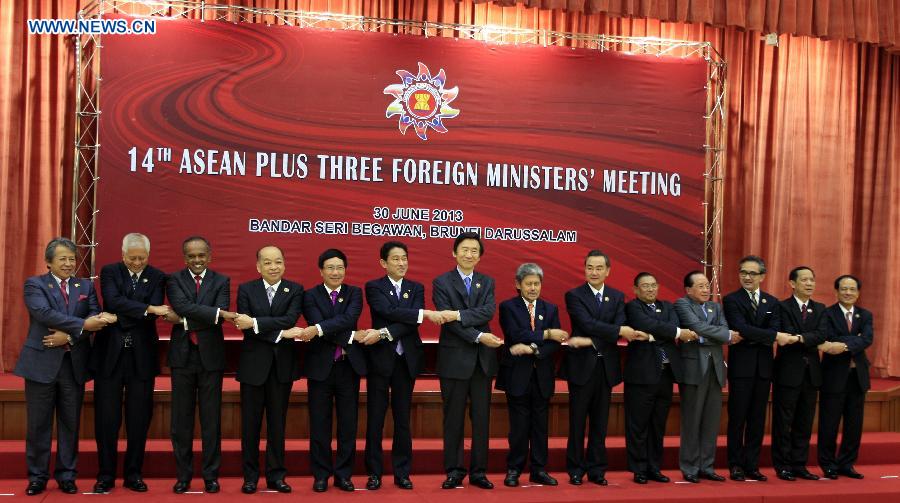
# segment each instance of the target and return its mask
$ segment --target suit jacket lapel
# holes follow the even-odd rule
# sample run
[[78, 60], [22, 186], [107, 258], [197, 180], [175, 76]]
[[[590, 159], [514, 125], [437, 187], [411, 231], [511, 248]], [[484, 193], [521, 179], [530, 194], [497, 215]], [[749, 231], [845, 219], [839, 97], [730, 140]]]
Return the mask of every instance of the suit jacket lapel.
[[585, 302], [586, 302], [593, 317], [599, 317], [602, 311], [600, 305], [599, 305], [591, 287], [586, 283], [581, 287], [582, 296]]
[[[398, 305], [402, 302], [400, 297], [398, 298], [394, 285], [388, 277], [389, 276], [384, 276], [381, 281], [381, 287], [388, 297], [393, 305]], [[401, 291], [405, 287], [404, 282], [401, 281]]]
[[[463, 300], [464, 305], [467, 309], [470, 304], [470, 299], [469, 295], [466, 290], [465, 285], [457, 269], [453, 269], [451, 276], [451, 282]], [[472, 278], [472, 283], [471, 288], [475, 288], [474, 272]]]
[[[546, 309], [546, 304], [543, 300], [539, 298], [536, 302], [535, 309], [535, 330], [539, 333], [543, 332], [547, 314]], [[526, 316], [527, 314], [527, 308], [526, 310]]]

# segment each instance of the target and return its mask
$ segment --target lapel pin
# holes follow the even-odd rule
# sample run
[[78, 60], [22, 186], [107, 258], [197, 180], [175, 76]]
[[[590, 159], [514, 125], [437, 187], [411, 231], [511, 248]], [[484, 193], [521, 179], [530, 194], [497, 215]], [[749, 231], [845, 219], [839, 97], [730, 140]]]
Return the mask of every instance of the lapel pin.
[[344, 299], [340, 297], [338, 299], [339, 304], [340, 303], [344, 302]]
[[48, 288], [53, 289], [54, 287], [55, 286], [51, 283], [48, 283]]
[[476, 288], [481, 288], [481, 283], [476, 283]]
[[543, 315], [538, 315], [539, 320], [543, 320], [544, 319]]
[[286, 287], [282, 290], [286, 293], [290, 291], [289, 288]]
[[148, 279], [147, 278], [143, 278], [142, 281], [143, 283], [147, 283], [148, 281]]
[[79, 283], [75, 283], [74, 285], [76, 288], [80, 288], [80, 284]]
[[404, 292], [403, 297], [404, 299], [408, 299], [409, 297], [409, 296], [408, 292]]
[[763, 303], [767, 303], [767, 301], [764, 297], [763, 299], [761, 299], [762, 304]]
[[860, 315], [859, 314], [855, 314], [855, 318], [858, 318], [856, 319], [860, 318]]
[[658, 313], [660, 313], [663, 311], [660, 309], [656, 309], [657, 314]]
[[812, 312], [812, 308], [808, 307], [807, 310], [807, 312]]
[[608, 302], [610, 300], [609, 297], [604, 297], [604, 302]]
[[713, 313], [713, 309], [709, 308], [706, 310], [710, 313]]

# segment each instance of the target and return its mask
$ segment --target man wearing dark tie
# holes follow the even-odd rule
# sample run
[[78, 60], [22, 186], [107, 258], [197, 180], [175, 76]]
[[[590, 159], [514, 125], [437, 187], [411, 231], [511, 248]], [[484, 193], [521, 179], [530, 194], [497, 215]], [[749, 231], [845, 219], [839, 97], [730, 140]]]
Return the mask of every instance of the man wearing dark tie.
[[409, 477], [412, 457], [412, 442], [410, 424], [412, 394], [416, 377], [422, 372], [424, 365], [424, 349], [417, 329], [426, 317], [439, 324], [442, 320], [439, 313], [424, 309], [424, 285], [405, 278], [408, 270], [408, 254], [406, 244], [396, 241], [388, 241], [380, 248], [380, 266], [386, 270], [386, 276], [366, 282], [365, 295], [370, 308], [373, 328], [379, 331], [380, 340], [367, 348], [368, 364], [367, 385], [367, 420], [365, 462], [369, 477], [365, 487], [370, 490], [380, 489], [383, 470], [383, 456], [382, 441], [385, 416], [390, 401], [393, 421], [392, 465], [395, 485], [402, 489], [412, 489], [413, 485]]
[[625, 305], [627, 323], [636, 330], [649, 334], [648, 340], [633, 340], [628, 345], [624, 374], [625, 388], [624, 396], [625, 408], [626, 449], [628, 466], [636, 483], [645, 484], [650, 480], [666, 483], [671, 479], [661, 473], [665, 429], [673, 392], [673, 383], [682, 383], [683, 369], [680, 351], [675, 342], [696, 341], [697, 335], [690, 330], [679, 328], [679, 321], [673, 305], [657, 298], [659, 286], [655, 277], [648, 272], [641, 272], [634, 278], [634, 291], [636, 298]]
[[710, 301], [710, 282], [702, 271], [691, 271], [684, 277], [685, 296], [677, 300], [674, 305], [681, 326], [693, 331], [698, 335], [697, 341], [681, 343], [681, 355], [684, 367], [683, 382], [679, 387], [681, 399], [681, 420], [679, 462], [684, 480], [693, 483], [699, 482], [700, 478], [720, 482], [726, 479], [714, 472], [714, 465], [722, 402], [722, 389], [726, 382], [726, 377], [722, 346], [730, 344], [736, 344], [741, 341], [741, 336], [729, 328], [721, 306], [717, 303]]
[[825, 306], [811, 299], [815, 286], [815, 276], [813, 270], [805, 265], [790, 270], [789, 279], [793, 294], [779, 303], [781, 327], [783, 331], [798, 337], [799, 342], [778, 347], [775, 359], [772, 413], [772, 458], [777, 477], [783, 480], [792, 481], [798, 477], [808, 480], [819, 480], [818, 476], [809, 472], [807, 468], [808, 455], [818, 391], [822, 381], [818, 346], [825, 341]]
[[[305, 292], [303, 302], [303, 315], [309, 325], [302, 332], [299, 339], [309, 341], [304, 364], [304, 372], [308, 379], [311, 466], [314, 479], [313, 490], [320, 493], [327, 490], [329, 477], [334, 476], [334, 486], [344, 491], [354, 491], [351, 479], [355, 452], [360, 376], [366, 375], [367, 365], [360, 344], [373, 344], [380, 339], [380, 333], [372, 330], [356, 330], [362, 307], [362, 292], [360, 288], [343, 283], [346, 275], [347, 261], [345, 254], [338, 249], [327, 249], [318, 257], [318, 266], [324, 282]], [[332, 408], [337, 413], [337, 455], [332, 459]]]
[[[858, 456], [863, 427], [863, 419], [866, 393], [870, 387], [869, 364], [865, 351], [872, 343], [874, 333], [872, 313], [857, 305], [861, 284], [859, 279], [851, 275], [842, 275], [834, 281], [838, 302], [828, 308], [825, 315], [827, 339], [831, 344], [820, 348], [824, 351], [822, 362], [823, 383], [821, 392], [818, 437], [818, 462], [826, 478], [835, 479], [840, 475], [862, 480], [863, 475], [856, 471], [853, 466]], [[841, 446], [837, 448], [837, 437], [841, 419], [843, 423]]]
[[749, 480], [766, 481], [767, 477], [759, 472], [759, 458], [765, 427], [765, 419], [771, 385], [773, 365], [773, 345], [777, 342], [779, 346], [796, 343], [799, 339], [795, 336], [781, 331], [777, 298], [761, 290], [760, 285], [765, 280], [766, 266], [762, 258], [750, 254], [739, 261], [739, 277], [741, 288], [725, 296], [722, 301], [728, 326], [742, 335], [742, 342], [731, 347], [728, 356], [728, 376], [729, 386], [727, 444], [728, 459], [731, 479], [738, 481]]
[[76, 245], [69, 239], [58, 237], [50, 241], [45, 250], [45, 260], [49, 273], [28, 278], [24, 287], [24, 301], [29, 313], [29, 329], [13, 373], [25, 379], [26, 419], [27, 423], [25, 451], [29, 481], [25, 493], [30, 496], [43, 492], [50, 476], [49, 471], [54, 415], [57, 423], [57, 451], [54, 477], [62, 491], [69, 494], [78, 493], [76, 484], [79, 424], [90, 349], [90, 332], [99, 330], [115, 320], [115, 316], [100, 312], [95, 291], [90, 280], [73, 277], [76, 270]]
[[300, 284], [284, 279], [285, 261], [281, 249], [275, 246], [264, 246], [257, 251], [256, 267], [261, 277], [242, 284], [238, 287], [237, 311], [239, 315], [234, 321], [236, 327], [244, 332], [236, 378], [240, 385], [241, 411], [241, 437], [244, 483], [241, 489], [244, 494], [255, 494], [259, 477], [259, 452], [260, 430], [264, 412], [266, 417], [266, 457], [265, 474], [267, 487], [283, 493], [291, 492], [291, 486], [285, 482], [285, 430], [288, 405], [293, 381], [299, 379], [299, 359], [293, 339], [300, 331], [295, 325], [302, 311], [303, 288]]
[[526, 263], [519, 266], [516, 272], [516, 287], [520, 294], [500, 304], [500, 322], [508, 350], [504, 352], [497, 381], [497, 388], [506, 391], [509, 414], [509, 452], [507, 458], [507, 473], [503, 484], [509, 487], [518, 486], [520, 475], [529, 457], [530, 481], [537, 484], [554, 486], [559, 483], [546, 470], [548, 455], [548, 428], [549, 402], [554, 392], [555, 380], [555, 367], [553, 356], [562, 341], [566, 340], [568, 334], [561, 330], [558, 309], [555, 305], [540, 299], [543, 271], [536, 263]]
[[118, 322], [97, 333], [91, 358], [95, 379], [94, 393], [95, 427], [99, 469], [93, 493], [108, 493], [114, 486], [117, 469], [117, 452], [119, 432], [122, 423], [123, 395], [127, 444], [124, 462], [124, 487], [137, 492], [146, 492], [148, 488], [141, 477], [147, 437], [153, 410], [153, 394], [155, 379], [159, 372], [157, 318], [169, 314], [170, 308], [164, 304], [165, 286], [165, 273], [148, 264], [150, 241], [144, 234], [130, 233], [122, 239], [122, 261], [103, 266], [100, 274], [101, 290], [105, 309], [117, 316]]
[[[585, 473], [591, 482], [604, 486], [608, 484], [605, 475], [608, 465], [605, 442], [607, 430], [611, 389], [622, 381], [620, 357], [617, 342], [620, 336], [629, 340], [646, 339], [647, 334], [639, 334], [626, 324], [623, 293], [604, 284], [611, 266], [608, 256], [599, 250], [590, 250], [585, 259], [586, 283], [567, 292], [565, 299], [572, 326], [572, 334], [560, 373], [569, 383], [569, 433], [566, 455], [566, 465], [571, 485], [581, 485]], [[587, 448], [585, 452], [584, 440], [586, 421], [589, 421]]]
[[474, 270], [484, 252], [483, 245], [478, 234], [473, 232], [463, 232], [454, 240], [453, 253], [458, 267], [433, 279], [433, 301], [436, 308], [442, 311], [443, 324], [440, 331], [437, 369], [440, 383], [443, 406], [443, 434], [444, 466], [447, 477], [441, 488], [450, 489], [460, 486], [467, 472], [463, 465], [464, 422], [467, 402], [469, 402], [472, 433], [469, 479], [472, 484], [483, 489], [493, 489], [493, 483], [486, 478], [489, 434], [491, 382], [498, 369], [496, 350], [504, 341], [490, 332], [489, 322], [495, 313], [494, 280]]
[[167, 282], [167, 294], [174, 313], [167, 317], [173, 324], [168, 359], [172, 374], [171, 435], [177, 470], [177, 481], [172, 490], [177, 494], [188, 492], [193, 474], [193, 443], [195, 410], [199, 405], [199, 412], [202, 446], [202, 474], [206, 493], [219, 492], [218, 474], [221, 461], [221, 409], [223, 373], [225, 365], [225, 350], [222, 321], [236, 318], [236, 313], [227, 311], [230, 303], [230, 278], [207, 268], [212, 259], [210, 244], [204, 237], [192, 236], [184, 241], [182, 247], [186, 268], [171, 275]]

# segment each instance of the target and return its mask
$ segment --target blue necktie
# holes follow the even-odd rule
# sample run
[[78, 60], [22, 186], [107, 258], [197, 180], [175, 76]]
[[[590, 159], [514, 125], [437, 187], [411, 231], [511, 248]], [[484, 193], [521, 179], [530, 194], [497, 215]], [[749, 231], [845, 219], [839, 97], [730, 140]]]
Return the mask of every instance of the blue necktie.
[[469, 294], [471, 293], [471, 277], [465, 277], [464, 279], [465, 287], [468, 295]]
[[602, 308], [603, 302], [603, 300], [600, 292], [598, 292], [595, 297], [597, 301], [598, 305], [598, 306]]

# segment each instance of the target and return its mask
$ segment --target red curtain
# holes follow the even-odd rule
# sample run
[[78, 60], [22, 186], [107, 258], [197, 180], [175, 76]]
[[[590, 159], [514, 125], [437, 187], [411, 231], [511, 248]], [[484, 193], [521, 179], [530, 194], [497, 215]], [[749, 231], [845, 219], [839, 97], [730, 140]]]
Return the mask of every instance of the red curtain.
[[[560, 1], [566, 11], [449, 0], [305, 0], [243, 2], [243, 5], [468, 24], [487, 24], [563, 31], [710, 41], [727, 62], [727, 140], [723, 234], [723, 292], [737, 287], [737, 259], [746, 253], [757, 253], [768, 259], [770, 271], [764, 287], [780, 297], [788, 295], [787, 272], [797, 264], [814, 267], [819, 281], [816, 298], [829, 304], [835, 300], [831, 280], [842, 272], [860, 275], [863, 284], [861, 304], [876, 313], [876, 338], [869, 352], [878, 375], [900, 376], [900, 314], [893, 308], [900, 283], [900, 205], [891, 203], [900, 198], [900, 55], [894, 53], [900, 19], [899, 1], [728, 1], [666, 1]], [[25, 277], [44, 271], [42, 248], [52, 235], [68, 234], [73, 156], [74, 60], [70, 38], [26, 35], [26, 18], [75, 17], [80, 1], [31, 0], [0, 6], [0, 162], [0, 228], [7, 247], [0, 260], [4, 280], [0, 288], [2, 369], [9, 371], [14, 364], [27, 328], [27, 314], [20, 298]], [[764, 45], [762, 34], [773, 30], [781, 33], [778, 47]], [[833, 40], [786, 34], [825, 36]], [[547, 8], [551, 1], [532, 1]]]

